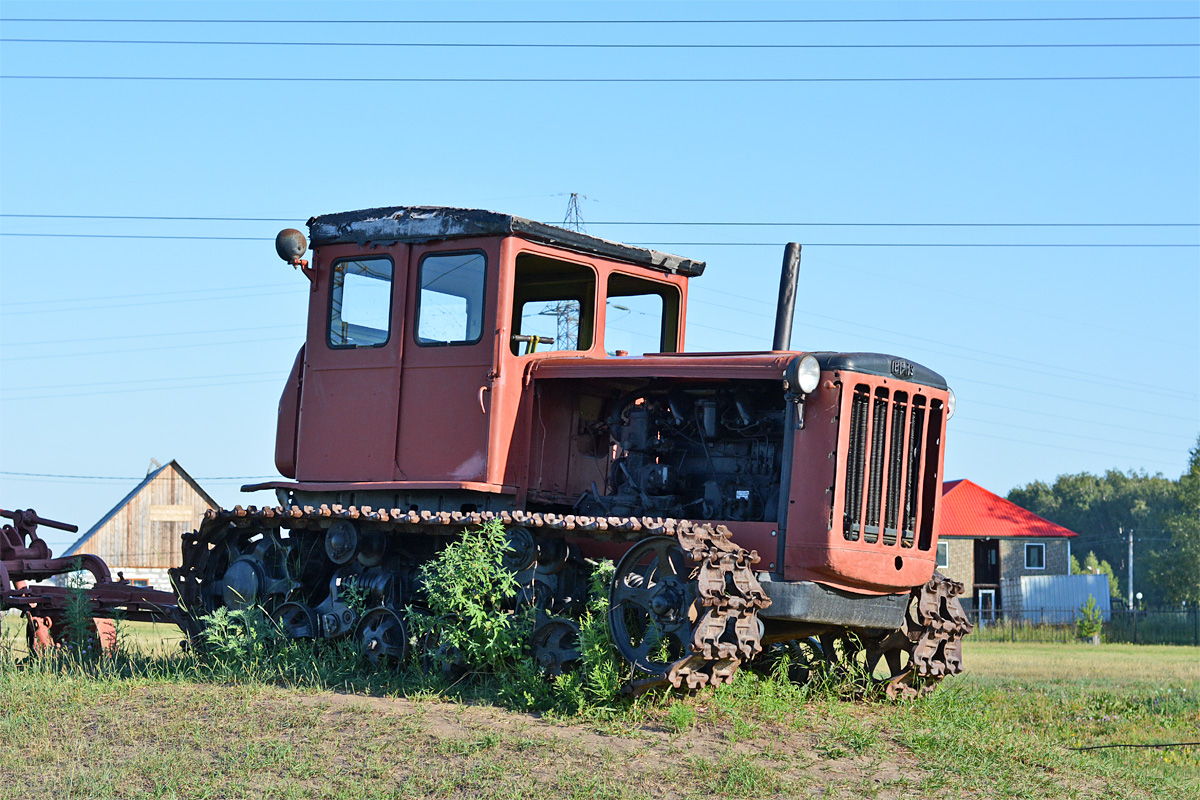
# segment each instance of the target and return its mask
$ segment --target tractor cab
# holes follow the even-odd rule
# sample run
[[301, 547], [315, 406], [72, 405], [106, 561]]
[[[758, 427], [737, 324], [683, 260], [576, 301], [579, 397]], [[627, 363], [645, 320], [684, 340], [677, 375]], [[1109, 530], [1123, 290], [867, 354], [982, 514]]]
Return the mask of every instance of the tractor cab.
[[311, 283], [307, 337], [281, 397], [276, 462], [281, 474], [307, 483], [392, 483], [471, 486], [473, 491], [511, 492], [505, 481], [510, 444], [530, 366], [547, 358], [624, 356], [683, 351], [687, 279], [702, 274], [705, 264], [507, 215], [483, 211], [427, 207], [369, 209], [311, 218], [312, 263], [301, 262], [307, 246], [299, 231], [284, 231], [276, 241], [280, 256], [302, 268]]

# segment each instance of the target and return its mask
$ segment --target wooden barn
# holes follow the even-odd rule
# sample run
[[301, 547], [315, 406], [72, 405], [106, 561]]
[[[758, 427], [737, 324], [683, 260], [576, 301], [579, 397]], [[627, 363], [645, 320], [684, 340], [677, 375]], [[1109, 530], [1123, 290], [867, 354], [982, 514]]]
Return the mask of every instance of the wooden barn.
[[197, 528], [204, 512], [218, 505], [177, 462], [173, 460], [162, 467], [153, 461], [151, 470], [140, 483], [65, 552], [64, 556], [87, 553], [98, 555], [107, 562], [114, 579], [119, 571], [135, 585], [171, 591], [167, 570], [181, 564], [181, 535]]

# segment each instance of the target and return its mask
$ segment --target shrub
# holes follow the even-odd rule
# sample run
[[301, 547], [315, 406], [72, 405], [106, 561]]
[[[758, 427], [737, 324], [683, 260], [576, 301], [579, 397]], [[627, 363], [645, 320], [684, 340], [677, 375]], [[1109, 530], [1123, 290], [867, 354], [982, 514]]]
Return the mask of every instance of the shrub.
[[1090, 595], [1087, 600], [1079, 609], [1079, 615], [1076, 621], [1076, 634], [1079, 638], [1090, 639], [1098, 643], [1099, 635], [1103, 627], [1103, 614], [1097, 605], [1094, 596]]
[[[492, 520], [473, 531], [469, 530], [421, 567], [420, 575], [427, 598], [428, 613], [408, 607], [407, 614], [417, 650], [424, 650], [436, 664], [444, 669], [463, 668], [473, 671], [504, 673], [513, 671], [528, 655], [528, 643], [533, 627], [532, 608], [509, 613], [503, 606], [517, 594], [519, 587], [514, 575], [503, 568], [502, 560], [508, 546], [502, 523]], [[425, 646], [434, 642], [438, 642], [436, 649]]]

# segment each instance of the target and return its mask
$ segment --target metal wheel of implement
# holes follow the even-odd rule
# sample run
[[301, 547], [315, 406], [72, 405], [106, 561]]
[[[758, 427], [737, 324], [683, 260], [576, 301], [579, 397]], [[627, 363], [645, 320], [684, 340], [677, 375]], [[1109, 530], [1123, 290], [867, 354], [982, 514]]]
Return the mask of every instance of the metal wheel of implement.
[[256, 531], [230, 527], [207, 554], [208, 559], [205, 565], [203, 593], [204, 607], [201, 613], [210, 613], [223, 606], [236, 610], [260, 605], [269, 613], [275, 609], [295, 586], [290, 574], [287, 561], [288, 548], [280, 538], [277, 530], [272, 528]]
[[673, 538], [656, 536], [641, 541], [628, 551], [617, 566], [610, 590], [609, 626], [614, 644], [622, 657], [641, 672], [656, 676], [664, 676], [673, 664], [691, 654], [693, 627], [699, 615], [696, 583], [692, 577], [693, 569], [690, 560]]
[[558, 675], [580, 658], [580, 627], [574, 620], [563, 618], [550, 618], [537, 626], [533, 633], [531, 643], [533, 656], [541, 668], [551, 675]]
[[380, 607], [366, 612], [358, 623], [355, 633], [355, 637], [362, 652], [372, 664], [377, 666], [383, 663], [396, 664], [403, 663], [407, 655], [408, 641], [407, 627], [401, 615], [388, 608]]

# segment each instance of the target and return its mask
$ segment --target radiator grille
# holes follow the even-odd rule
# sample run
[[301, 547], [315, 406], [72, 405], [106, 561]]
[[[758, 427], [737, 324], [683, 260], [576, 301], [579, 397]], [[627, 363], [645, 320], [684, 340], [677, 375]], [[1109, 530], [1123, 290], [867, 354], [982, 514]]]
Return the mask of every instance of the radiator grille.
[[931, 402], [925, 395], [859, 385], [854, 387], [850, 408], [842, 532], [846, 540], [908, 548], [928, 549], [932, 531], [932, 505], [935, 501], [936, 473], [939, 456], [941, 414], [940, 401]]

